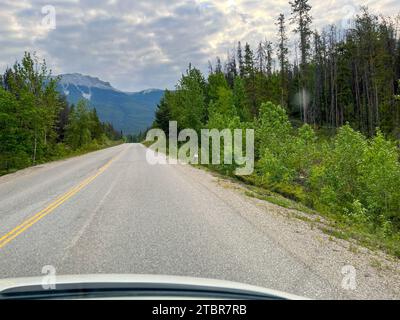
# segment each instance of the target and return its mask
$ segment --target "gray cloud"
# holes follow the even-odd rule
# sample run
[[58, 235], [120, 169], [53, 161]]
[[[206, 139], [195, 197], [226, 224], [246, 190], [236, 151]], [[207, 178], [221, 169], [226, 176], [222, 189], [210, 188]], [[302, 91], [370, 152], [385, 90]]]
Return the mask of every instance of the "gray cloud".
[[[237, 41], [248, 41], [254, 45], [260, 40], [267, 38], [274, 41], [276, 32], [275, 19], [281, 11], [288, 14], [290, 10], [287, 0], [268, 1], [246, 0], [151, 0], [141, 1], [119, 0], [60, 0], [56, 1], [40, 0], [0, 0], [0, 69], [3, 70], [22, 56], [24, 50], [36, 51], [40, 57], [45, 58], [55, 73], [79, 72], [96, 76], [113, 84], [116, 88], [133, 91], [151, 87], [172, 88], [181, 74], [190, 62], [206, 71], [208, 59], [218, 56], [224, 57]], [[366, 4], [374, 11], [390, 15], [400, 11], [400, 2], [393, 0], [328, 0], [324, 2], [310, 0], [313, 7], [314, 26], [320, 28], [327, 24], [337, 22], [349, 13], [356, 12], [360, 5]], [[46, 5], [53, 5], [56, 10], [57, 25], [55, 30], [47, 30], [40, 25], [44, 16], [40, 10]]]

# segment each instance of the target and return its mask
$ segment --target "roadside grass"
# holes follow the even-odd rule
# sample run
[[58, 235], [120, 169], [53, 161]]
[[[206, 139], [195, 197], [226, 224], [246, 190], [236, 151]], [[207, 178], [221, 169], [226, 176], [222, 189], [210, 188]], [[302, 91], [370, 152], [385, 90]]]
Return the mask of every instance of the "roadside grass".
[[[344, 217], [341, 215], [337, 215], [319, 212], [300, 203], [264, 189], [265, 188], [251, 187], [254, 191], [244, 193], [248, 196], [267, 201], [288, 209], [299, 211], [308, 215], [294, 213], [293, 217], [313, 224], [313, 226], [317, 226], [321, 231], [330, 236], [352, 242], [353, 241], [358, 244], [371, 250], [380, 250], [400, 259], [400, 234], [397, 233], [388, 235], [379, 230], [372, 230], [371, 226], [355, 221], [349, 217]], [[319, 220], [316, 216], [321, 217]]]
[[[400, 259], [400, 234], [396, 233], [392, 234], [385, 234], [381, 229], [373, 229], [370, 225], [356, 221], [352, 218], [341, 215], [330, 214], [317, 211], [297, 201], [285, 197], [279, 194], [258, 186], [248, 185], [249, 191], [244, 192], [247, 196], [267, 201], [285, 208], [301, 212], [303, 214], [293, 214], [292, 216], [303, 221], [308, 222], [317, 227], [324, 233], [332, 237], [352, 242], [372, 250], [379, 250]], [[240, 177], [238, 181], [244, 181]]]
[[[350, 242], [349, 250], [354, 253], [358, 252], [355, 245], [364, 247], [372, 251], [379, 250], [388, 254], [396, 259], [400, 258], [400, 233], [386, 234], [381, 229], [375, 229], [370, 225], [356, 221], [349, 217], [337, 214], [325, 213], [314, 209], [295, 199], [291, 199], [284, 195], [270, 190], [265, 187], [257, 186], [253, 176], [245, 177], [235, 176], [227, 173], [217, 167], [202, 165], [192, 165], [192, 166], [209, 172], [221, 179], [226, 179], [234, 183], [239, 183], [244, 189], [244, 195], [271, 203], [287, 209], [293, 210], [291, 217], [301, 220], [310, 224], [311, 229], [317, 228], [327, 235], [333, 240], [333, 238], [345, 240]], [[142, 142], [143, 145], [149, 148], [154, 142]]]
[[11, 168], [7, 170], [0, 170], [0, 176], [2, 176], [14, 173], [20, 170], [28, 168], [55, 161], [64, 160], [75, 157], [83, 155], [88, 153], [105, 149], [119, 145], [125, 142], [122, 139], [117, 141], [110, 141], [107, 143], [100, 145], [96, 144], [92, 144], [82, 149], [73, 150], [63, 149], [60, 153], [56, 155], [50, 156], [35, 163], [30, 166], [27, 166], [19, 168]]

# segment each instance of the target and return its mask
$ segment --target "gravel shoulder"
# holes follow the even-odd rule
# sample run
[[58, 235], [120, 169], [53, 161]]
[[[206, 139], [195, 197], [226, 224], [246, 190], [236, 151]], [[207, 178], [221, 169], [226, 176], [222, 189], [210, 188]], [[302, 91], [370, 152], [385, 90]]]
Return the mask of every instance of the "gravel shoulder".
[[[248, 196], [248, 186], [208, 171], [190, 166], [178, 165], [176, 169], [182, 171], [185, 176], [213, 192], [256, 228], [273, 239], [296, 259], [301, 261], [322, 278], [341, 290], [341, 296], [345, 299], [400, 299], [400, 260], [379, 251], [373, 251], [349, 241], [336, 238], [326, 234], [312, 222], [317, 216], [294, 210], [287, 209], [271, 203]], [[355, 268], [355, 282], [348, 282], [344, 272]], [[319, 222], [323, 224], [323, 217], [318, 217]], [[355, 285], [355, 289], [348, 288]]]

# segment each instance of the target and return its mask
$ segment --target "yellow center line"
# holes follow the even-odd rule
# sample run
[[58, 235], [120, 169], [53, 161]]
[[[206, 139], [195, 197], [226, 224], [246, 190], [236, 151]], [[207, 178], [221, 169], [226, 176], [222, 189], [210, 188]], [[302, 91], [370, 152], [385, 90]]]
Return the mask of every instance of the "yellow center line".
[[74, 187], [51, 203], [44, 209], [35, 214], [31, 217], [16, 227], [0, 238], [0, 249], [19, 235], [28, 229], [40, 220], [52, 212], [58, 207], [80, 191], [88, 185], [108, 168], [111, 164], [121, 153], [118, 156], [114, 157], [103, 166], [93, 175], [87, 178]]
[[21, 224], [0, 238], [0, 243], [6, 238], [10, 235], [14, 233], [19, 229], [33, 220], [43, 213], [47, 211], [67, 197], [70, 194], [82, 184], [87, 181], [90, 177], [71, 189], [66, 193], [57, 199], [49, 205], [44, 209], [39, 212], [30, 218], [26, 220]]

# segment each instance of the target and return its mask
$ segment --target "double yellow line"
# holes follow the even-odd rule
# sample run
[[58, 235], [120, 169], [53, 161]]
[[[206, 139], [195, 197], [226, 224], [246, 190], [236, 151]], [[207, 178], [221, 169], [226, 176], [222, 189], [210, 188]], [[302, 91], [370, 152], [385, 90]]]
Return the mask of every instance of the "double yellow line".
[[74, 187], [51, 203], [44, 209], [34, 215], [28, 219], [0, 238], [0, 249], [2, 248], [19, 235], [28, 229], [40, 220], [49, 214], [62, 204], [88, 185], [108, 168], [115, 159], [117, 157], [114, 157], [103, 166], [93, 175], [89, 177]]

